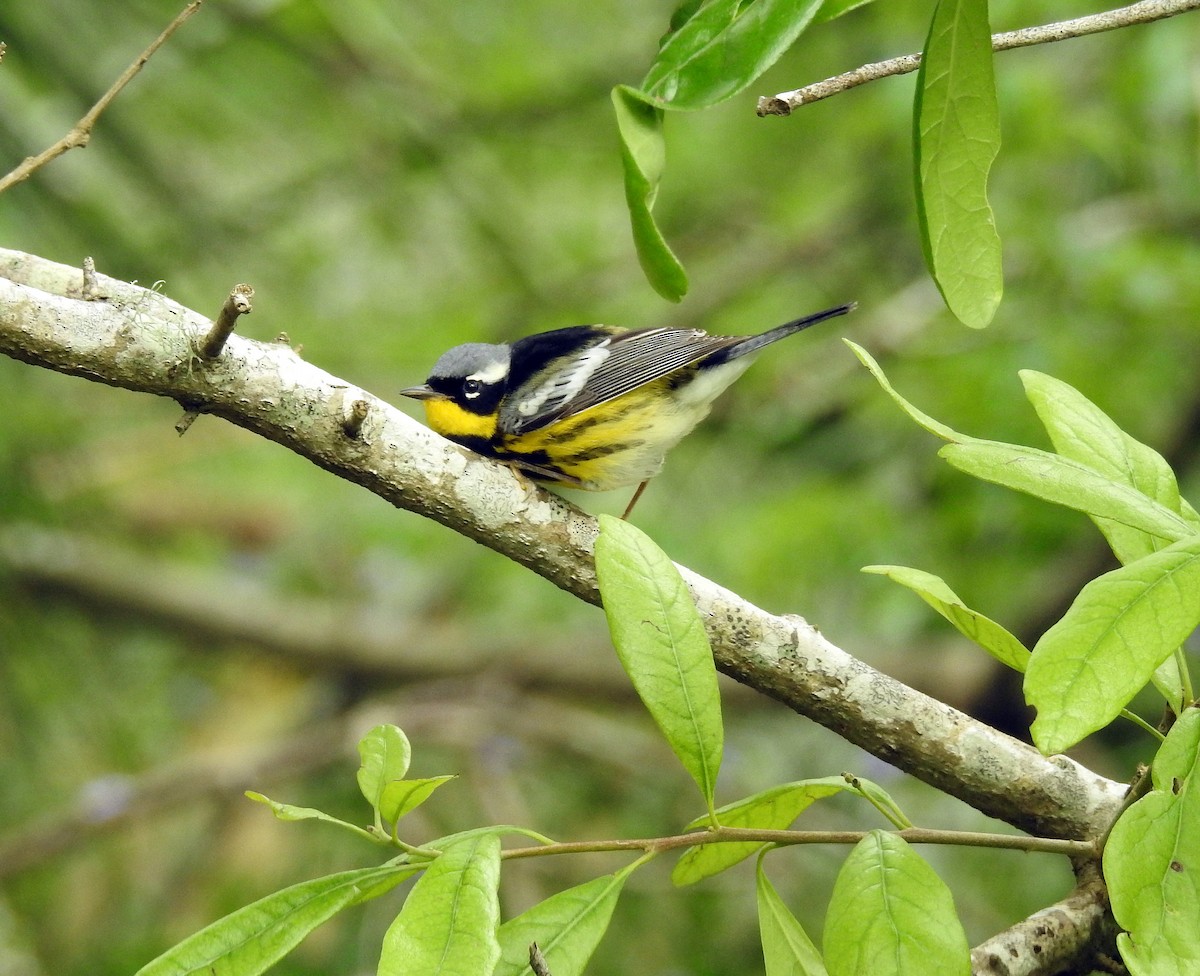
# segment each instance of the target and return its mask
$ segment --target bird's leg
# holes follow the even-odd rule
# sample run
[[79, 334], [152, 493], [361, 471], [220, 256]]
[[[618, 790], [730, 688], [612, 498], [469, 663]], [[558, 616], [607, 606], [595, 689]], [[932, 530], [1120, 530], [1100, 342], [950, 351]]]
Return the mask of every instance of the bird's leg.
[[647, 481], [641, 482], [620, 518], [627, 521], [633, 509], [649, 482]]

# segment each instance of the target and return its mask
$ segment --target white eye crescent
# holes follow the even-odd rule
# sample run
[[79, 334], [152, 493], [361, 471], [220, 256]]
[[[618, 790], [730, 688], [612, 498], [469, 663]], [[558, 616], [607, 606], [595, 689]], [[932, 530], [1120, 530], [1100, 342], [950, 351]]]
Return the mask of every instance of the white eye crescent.
[[469, 399], [474, 399], [479, 397], [482, 392], [484, 383], [481, 380], [473, 378], [467, 378], [463, 384], [463, 391], [465, 396]]

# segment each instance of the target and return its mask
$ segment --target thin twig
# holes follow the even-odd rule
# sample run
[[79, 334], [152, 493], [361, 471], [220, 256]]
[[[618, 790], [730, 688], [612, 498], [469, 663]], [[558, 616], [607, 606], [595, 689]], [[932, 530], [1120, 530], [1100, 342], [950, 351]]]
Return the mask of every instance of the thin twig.
[[242, 315], [249, 314], [253, 309], [251, 300], [255, 291], [249, 284], [239, 283], [231, 290], [210, 330], [200, 345], [198, 351], [200, 356], [205, 359], [212, 359], [219, 356], [235, 327], [237, 319]]
[[347, 437], [355, 439], [360, 437], [363, 425], [368, 415], [370, 407], [369, 402], [361, 398], [356, 399], [345, 405], [342, 421], [342, 428]]
[[155, 40], [138, 56], [95, 104], [63, 138], [36, 156], [28, 157], [19, 165], [0, 180], [0, 193], [26, 179], [43, 166], [69, 150], [86, 146], [90, 140], [91, 132], [99, 116], [128, 83], [137, 75], [149, 59], [201, 5], [204, 0], [192, 0]]
[[200, 414], [199, 410], [189, 408], [185, 410], [181, 417], [174, 426], [175, 431], [181, 437], [188, 431]]
[[[811, 830], [807, 831], [721, 827], [656, 838], [568, 842], [506, 850], [502, 855], [504, 860], [572, 853], [588, 853], [639, 850], [661, 853], [681, 848], [716, 843], [760, 843], [787, 846], [810, 844], [857, 844], [871, 833], [864, 830], [830, 831]], [[1093, 841], [1030, 836], [922, 828], [908, 828], [893, 832], [908, 843], [996, 848], [1079, 856], [1095, 855], [1096, 847]]]
[[93, 301], [100, 297], [99, 288], [94, 258], [87, 255], [83, 260], [82, 269], [83, 282], [81, 292], [84, 301]]
[[[1142, 0], [1129, 6], [1071, 20], [995, 34], [992, 38], [992, 50], [999, 51], [1064, 40], [1160, 20], [1200, 8], [1200, 0]], [[758, 116], [789, 115], [796, 108], [831, 96], [880, 78], [908, 73], [917, 69], [921, 62], [921, 54], [915, 53], [861, 66], [853, 70], [792, 91], [759, 98], [757, 109]]]

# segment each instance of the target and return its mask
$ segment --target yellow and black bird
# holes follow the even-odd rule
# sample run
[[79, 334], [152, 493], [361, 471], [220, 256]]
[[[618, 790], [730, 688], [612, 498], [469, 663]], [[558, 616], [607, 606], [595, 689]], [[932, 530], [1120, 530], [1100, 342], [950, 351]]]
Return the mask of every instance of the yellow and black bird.
[[625, 513], [627, 517], [648, 481], [661, 470], [666, 454], [706, 416], [714, 400], [744, 372], [762, 348], [817, 323], [853, 310], [854, 302], [800, 318], [755, 336], [711, 336], [700, 330], [661, 328], [629, 330], [599, 325], [570, 327], [528, 336], [510, 344], [469, 343], [452, 348], [437, 360], [425, 384], [400, 391], [404, 395], [424, 401], [428, 424], [441, 435], [480, 454], [508, 464], [540, 482], [601, 491], [635, 485], [639, 486]]

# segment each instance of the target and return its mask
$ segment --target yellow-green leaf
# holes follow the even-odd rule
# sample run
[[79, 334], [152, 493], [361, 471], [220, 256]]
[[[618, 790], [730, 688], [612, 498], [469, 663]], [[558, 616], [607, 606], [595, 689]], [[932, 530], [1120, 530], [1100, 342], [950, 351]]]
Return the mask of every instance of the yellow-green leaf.
[[918, 215], [923, 247], [929, 269], [950, 310], [967, 326], [982, 328], [991, 321], [1003, 292], [1001, 246], [987, 192], [988, 175], [1000, 146], [999, 114], [994, 84], [991, 37], [986, 0], [938, 0], [919, 68], [914, 113], [914, 150]]

